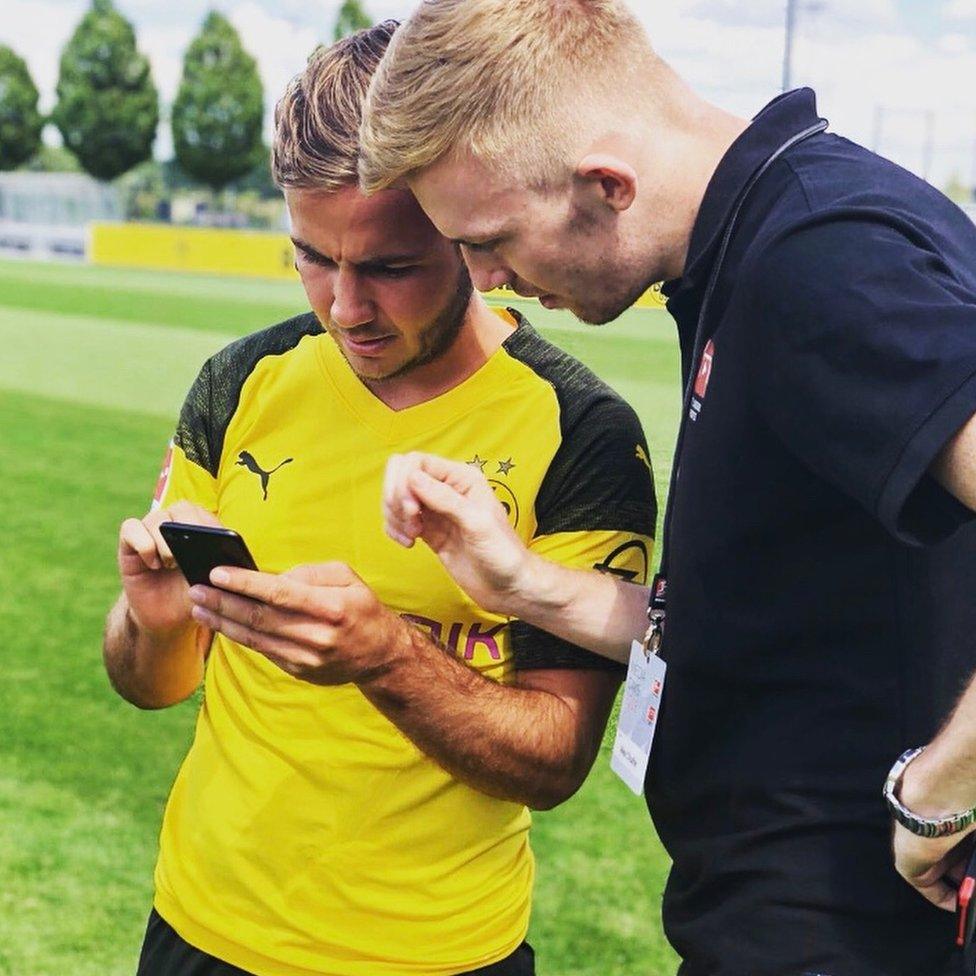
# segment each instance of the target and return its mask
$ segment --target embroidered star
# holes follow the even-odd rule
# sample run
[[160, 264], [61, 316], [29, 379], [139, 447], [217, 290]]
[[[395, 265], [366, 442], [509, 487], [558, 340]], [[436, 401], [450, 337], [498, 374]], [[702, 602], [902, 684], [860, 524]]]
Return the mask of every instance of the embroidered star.
[[472, 466], [478, 466], [481, 471], [483, 472], [487, 463], [487, 459], [481, 459], [476, 453], [473, 458], [466, 463]]
[[511, 457], [505, 461], [498, 461], [498, 469], [497, 473], [499, 473], [507, 476], [510, 471], [516, 466], [512, 461]]

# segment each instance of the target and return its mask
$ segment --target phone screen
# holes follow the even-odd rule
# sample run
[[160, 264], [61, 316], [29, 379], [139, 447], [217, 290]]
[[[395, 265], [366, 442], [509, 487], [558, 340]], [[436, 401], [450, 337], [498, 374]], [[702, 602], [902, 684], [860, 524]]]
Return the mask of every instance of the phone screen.
[[258, 569], [241, 535], [229, 529], [174, 522], [160, 523], [160, 532], [170, 548], [179, 567], [190, 585], [202, 584], [210, 586], [210, 572], [218, 566], [233, 566], [253, 570]]

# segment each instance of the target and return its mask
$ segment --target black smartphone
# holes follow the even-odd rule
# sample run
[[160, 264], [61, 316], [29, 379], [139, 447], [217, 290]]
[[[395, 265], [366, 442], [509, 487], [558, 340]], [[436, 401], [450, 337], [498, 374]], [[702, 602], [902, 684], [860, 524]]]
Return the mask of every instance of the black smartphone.
[[237, 532], [225, 528], [164, 521], [159, 527], [160, 532], [170, 549], [179, 567], [190, 585], [202, 584], [210, 586], [210, 572], [218, 566], [233, 566], [257, 571], [257, 566], [243, 539]]

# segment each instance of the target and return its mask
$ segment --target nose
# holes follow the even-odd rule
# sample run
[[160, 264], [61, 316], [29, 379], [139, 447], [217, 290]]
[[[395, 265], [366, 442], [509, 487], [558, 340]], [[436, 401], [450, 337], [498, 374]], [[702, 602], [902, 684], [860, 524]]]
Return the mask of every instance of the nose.
[[374, 318], [374, 308], [367, 290], [355, 270], [340, 266], [335, 276], [331, 314], [332, 321], [340, 328], [351, 329], [369, 322]]
[[514, 282], [516, 277], [513, 271], [496, 256], [489, 253], [483, 254], [472, 251], [468, 248], [462, 247], [462, 254], [469, 270], [472, 282], [477, 290], [484, 292], [504, 286], [511, 286]]

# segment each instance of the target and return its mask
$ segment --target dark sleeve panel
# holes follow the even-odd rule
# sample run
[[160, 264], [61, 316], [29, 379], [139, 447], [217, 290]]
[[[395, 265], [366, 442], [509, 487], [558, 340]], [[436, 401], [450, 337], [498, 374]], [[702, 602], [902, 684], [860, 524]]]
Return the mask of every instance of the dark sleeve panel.
[[520, 317], [520, 327], [505, 343], [506, 350], [554, 387], [560, 408], [561, 443], [541, 485], [534, 507], [540, 536], [560, 532], [607, 530], [627, 531], [654, 538], [656, 519], [656, 499], [647, 443], [638, 417], [628, 403], [580, 362], [548, 343]]
[[887, 213], [823, 214], [773, 241], [743, 280], [758, 332], [752, 385], [760, 412], [785, 446], [812, 470], [856, 501], [902, 541], [925, 544], [940, 541], [973, 516], [927, 474], [931, 464], [953, 434], [976, 412], [976, 292], [961, 283], [935, 246], [916, 228], [900, 225]]
[[280, 355], [295, 347], [303, 336], [322, 331], [314, 313], [308, 312], [235, 341], [207, 360], [185, 399], [180, 415], [174, 440], [190, 460], [217, 477], [226, 431], [237, 409], [243, 385], [260, 360], [269, 355]]
[[520, 620], [512, 620], [510, 632], [516, 670], [551, 669], [568, 669], [612, 671], [624, 675], [627, 669], [625, 665], [591, 652]]
[[[537, 537], [560, 533], [619, 532], [622, 545], [631, 542], [648, 549], [656, 527], [656, 498], [646, 438], [635, 412], [622, 398], [581, 363], [544, 340], [524, 319], [515, 312], [520, 328], [504, 343], [508, 352], [553, 386], [559, 404], [561, 441], [536, 498]], [[610, 670], [625, 673], [624, 666], [559, 638], [522, 621], [511, 622], [513, 655], [517, 669], [562, 668]]]

